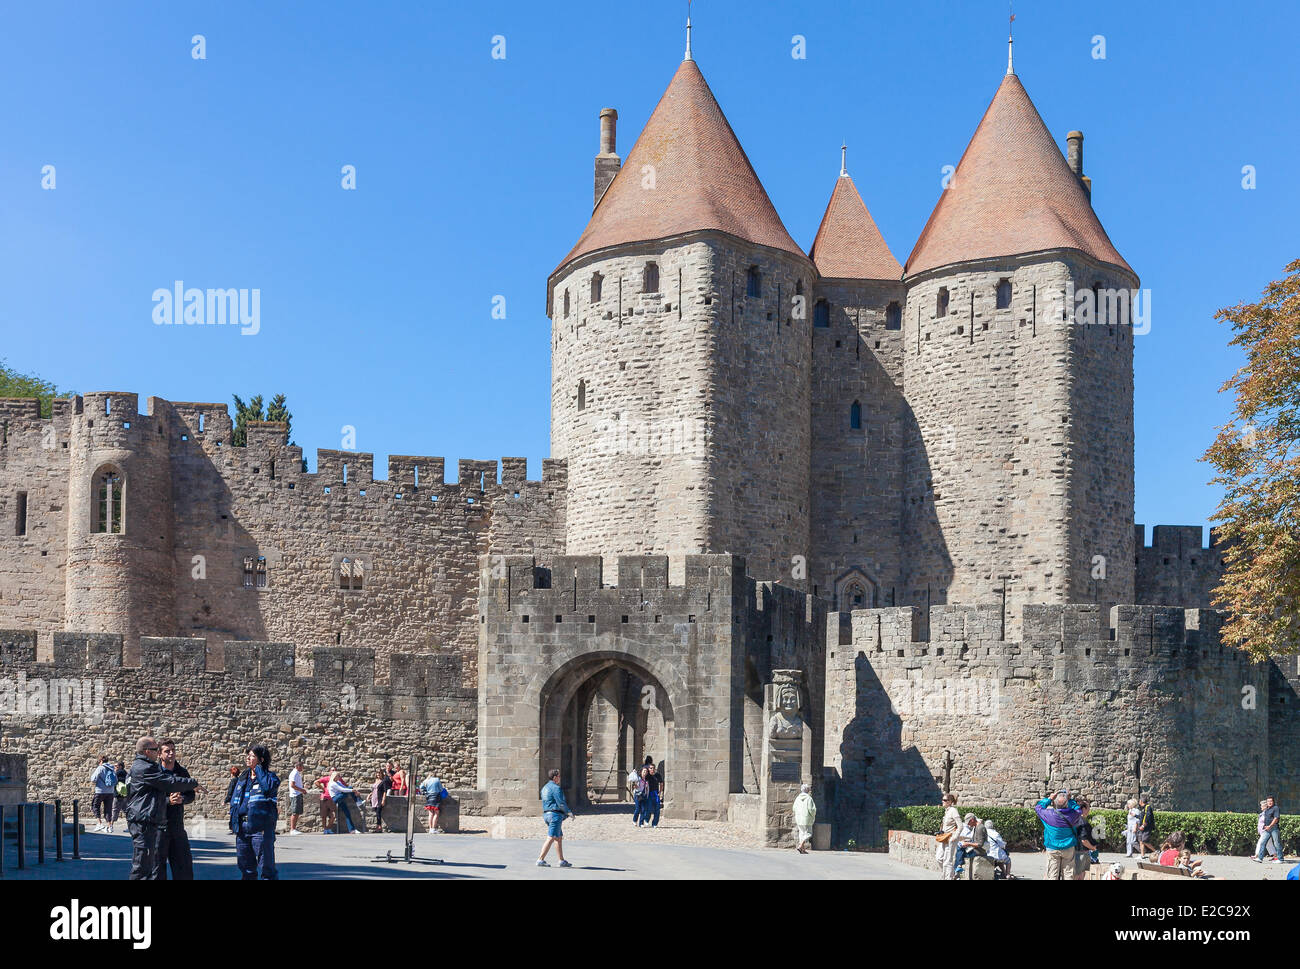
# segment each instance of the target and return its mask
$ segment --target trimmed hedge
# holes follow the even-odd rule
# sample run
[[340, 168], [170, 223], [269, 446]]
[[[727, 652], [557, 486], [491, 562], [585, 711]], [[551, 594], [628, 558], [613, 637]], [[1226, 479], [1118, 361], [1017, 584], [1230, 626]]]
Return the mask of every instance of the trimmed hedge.
[[[1234, 855], [1253, 855], [1257, 841], [1257, 815], [1221, 812], [1174, 812], [1156, 810], [1156, 845], [1169, 833], [1176, 830], [1183, 832], [1192, 851], [1205, 854]], [[1031, 808], [958, 805], [962, 813], [973, 812], [982, 820], [991, 820], [1012, 851], [1034, 851], [1042, 848], [1042, 823]], [[889, 808], [881, 817], [882, 828], [937, 834], [941, 830], [944, 808], [938, 804]], [[1104, 824], [1104, 835], [1099, 843], [1104, 851], [1124, 850], [1127, 811], [1095, 809], [1089, 815], [1096, 830]], [[1284, 852], [1291, 855], [1300, 854], [1300, 816], [1281, 816], [1281, 830]]]

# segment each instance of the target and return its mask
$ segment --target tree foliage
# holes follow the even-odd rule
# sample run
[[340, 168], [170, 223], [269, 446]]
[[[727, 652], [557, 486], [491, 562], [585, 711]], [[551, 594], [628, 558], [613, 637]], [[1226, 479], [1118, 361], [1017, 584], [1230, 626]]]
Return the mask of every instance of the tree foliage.
[[52, 402], [54, 398], [72, 396], [71, 392], [59, 392], [54, 384], [34, 375], [25, 375], [6, 365], [3, 359], [0, 359], [0, 397], [23, 398], [37, 398], [40, 402], [40, 412], [42, 417], [50, 417], [52, 412]]
[[1260, 302], [1221, 309], [1215, 318], [1230, 323], [1236, 335], [1229, 344], [1244, 349], [1248, 360], [1220, 389], [1236, 393], [1233, 419], [1222, 428], [1204, 457], [1218, 472], [1211, 482], [1224, 488], [1224, 497], [1212, 520], [1220, 523], [1226, 569], [1214, 602], [1231, 613], [1223, 629], [1224, 641], [1260, 659], [1300, 652], [1300, 263], [1299, 259], [1286, 267], [1287, 277], [1268, 285]]
[[292, 416], [287, 407], [285, 394], [277, 394], [264, 409], [263, 397], [259, 394], [253, 397], [246, 403], [237, 395], [232, 395], [236, 409], [236, 415], [232, 442], [234, 446], [243, 447], [247, 445], [247, 423], [259, 421], [283, 421], [286, 425], [286, 431], [290, 436]]

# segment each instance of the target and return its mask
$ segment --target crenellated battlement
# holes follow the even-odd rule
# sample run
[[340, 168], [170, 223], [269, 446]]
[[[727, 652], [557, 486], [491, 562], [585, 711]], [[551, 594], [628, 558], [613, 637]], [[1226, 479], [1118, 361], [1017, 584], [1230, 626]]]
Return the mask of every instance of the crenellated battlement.
[[310, 669], [300, 676], [293, 643], [236, 641], [223, 644], [224, 665], [219, 669], [207, 668], [213, 650], [203, 638], [140, 637], [140, 664], [126, 665], [123, 635], [79, 632], [54, 633], [52, 659], [39, 662], [35, 630], [0, 630], [0, 677], [11, 677], [21, 672], [30, 678], [104, 677], [117, 675], [144, 676], [152, 686], [229, 690], [231, 681], [254, 681], [291, 687], [296, 691], [322, 691], [335, 696], [344, 685], [353, 688], [362, 697], [422, 697], [469, 702], [475, 693], [463, 685], [462, 657], [453, 652], [412, 654], [395, 652], [388, 657], [388, 683], [378, 682], [375, 649], [342, 646], [312, 648]]

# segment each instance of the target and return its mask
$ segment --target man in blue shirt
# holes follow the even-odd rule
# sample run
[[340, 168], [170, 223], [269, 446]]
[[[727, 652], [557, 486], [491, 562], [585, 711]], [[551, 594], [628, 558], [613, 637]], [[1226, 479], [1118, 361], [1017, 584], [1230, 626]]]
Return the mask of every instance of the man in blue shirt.
[[542, 789], [540, 794], [548, 835], [541, 853], [536, 863], [537, 867], [550, 867], [545, 858], [552, 845], [556, 846], [560, 868], [574, 867], [563, 856], [562, 842], [563, 838], [562, 823], [565, 818], [574, 816], [568, 805], [558, 781], [560, 774], [559, 769], [553, 769], [548, 772], [549, 781]]
[[1074, 871], [1074, 856], [1076, 843], [1075, 828], [1079, 825], [1081, 817], [1079, 805], [1069, 795], [1067, 789], [1062, 789], [1050, 797], [1045, 797], [1036, 804], [1034, 809], [1044, 826], [1044, 847], [1047, 853], [1046, 880], [1072, 880]]

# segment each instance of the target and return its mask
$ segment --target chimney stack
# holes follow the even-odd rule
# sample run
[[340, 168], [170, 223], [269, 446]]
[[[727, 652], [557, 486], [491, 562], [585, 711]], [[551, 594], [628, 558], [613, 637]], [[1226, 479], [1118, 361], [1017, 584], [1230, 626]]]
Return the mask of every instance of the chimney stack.
[[1079, 180], [1091, 202], [1091, 179], [1083, 174], [1083, 146], [1084, 136], [1081, 131], [1076, 130], [1067, 133], [1067, 160], [1070, 168]]
[[616, 129], [618, 114], [614, 108], [605, 108], [600, 111], [600, 151], [595, 158], [594, 169], [594, 190], [593, 211], [621, 167], [621, 160], [616, 152]]

